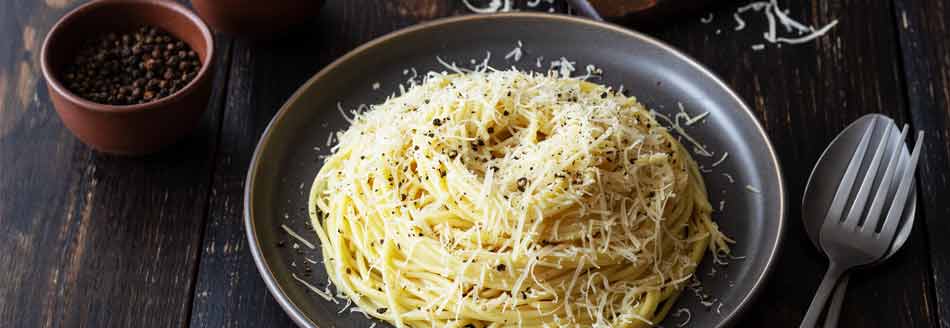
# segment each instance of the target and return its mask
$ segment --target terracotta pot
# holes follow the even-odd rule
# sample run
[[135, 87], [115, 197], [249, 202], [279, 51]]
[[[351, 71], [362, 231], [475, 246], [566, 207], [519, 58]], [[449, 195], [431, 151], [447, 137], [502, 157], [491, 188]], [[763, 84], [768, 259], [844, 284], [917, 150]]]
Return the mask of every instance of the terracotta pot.
[[[199, 17], [183, 6], [170, 1], [150, 0], [103, 0], [87, 3], [64, 15], [49, 32], [42, 47], [41, 66], [53, 105], [67, 128], [83, 142], [102, 152], [131, 155], [154, 152], [178, 140], [198, 126], [209, 99], [213, 76], [212, 71], [214, 44], [211, 32]], [[65, 68], [73, 59], [84, 41], [107, 32], [123, 32], [130, 31], [143, 25], [151, 25], [161, 28], [189, 45], [199, 56], [202, 66], [194, 79], [184, 87], [171, 95], [143, 104], [119, 106], [96, 103], [82, 98], [68, 90], [60, 81]]]
[[670, 19], [697, 11], [712, 3], [710, 0], [588, 0], [591, 4], [605, 19], [631, 26], [639, 26], [654, 25], [668, 23]]
[[273, 0], [269, 1], [253, 0], [192, 0], [191, 3], [199, 14], [214, 30], [236, 35], [254, 38], [270, 38], [274, 35], [302, 22], [309, 17], [316, 16], [324, 0]]

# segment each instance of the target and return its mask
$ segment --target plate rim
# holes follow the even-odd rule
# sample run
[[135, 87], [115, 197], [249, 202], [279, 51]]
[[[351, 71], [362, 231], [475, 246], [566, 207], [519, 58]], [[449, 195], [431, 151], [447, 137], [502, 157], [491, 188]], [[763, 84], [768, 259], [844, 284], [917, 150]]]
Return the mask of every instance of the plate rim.
[[474, 14], [446, 17], [420, 23], [390, 32], [358, 46], [326, 65], [294, 91], [270, 120], [260, 137], [254, 151], [245, 177], [244, 196], [244, 224], [250, 251], [258, 271], [272, 297], [276, 300], [287, 315], [299, 326], [311, 328], [321, 328], [307, 316], [293, 303], [276, 280], [276, 276], [265, 260], [253, 217], [253, 199], [255, 180], [260, 164], [263, 151], [267, 146], [274, 128], [310, 86], [350, 59], [385, 42], [405, 35], [439, 27], [468, 21], [487, 20], [528, 19], [559, 20], [566, 23], [577, 24], [622, 34], [649, 44], [667, 52], [692, 67], [715, 83], [740, 105], [740, 111], [750, 118], [757, 133], [765, 143], [769, 159], [773, 165], [779, 197], [778, 198], [779, 210], [775, 243], [769, 251], [764, 270], [753, 283], [749, 293], [743, 296], [732, 312], [725, 316], [716, 327], [732, 327], [748, 310], [751, 304], [761, 295], [767, 281], [774, 271], [778, 256], [784, 243], [787, 217], [787, 191], [785, 187], [783, 171], [774, 147], [761, 123], [750, 108], [734, 90], [724, 83], [721, 78], [694, 59], [672, 46], [640, 32], [607, 22], [601, 22], [569, 15], [531, 12], [511, 12], [484, 15]]

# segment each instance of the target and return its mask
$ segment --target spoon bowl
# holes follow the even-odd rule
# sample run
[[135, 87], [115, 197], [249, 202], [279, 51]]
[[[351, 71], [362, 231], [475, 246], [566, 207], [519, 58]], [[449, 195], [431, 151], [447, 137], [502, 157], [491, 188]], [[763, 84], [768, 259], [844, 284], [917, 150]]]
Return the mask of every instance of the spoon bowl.
[[[899, 129], [890, 118], [879, 114], [870, 114], [858, 119], [838, 135], [825, 150], [819, 159], [809, 178], [803, 199], [802, 210], [803, 222], [810, 240], [820, 251], [824, 251], [820, 236], [823, 225], [827, 224], [826, 220], [829, 209], [834, 201], [838, 190], [837, 185], [847, 173], [850, 164], [848, 158], [855, 150], [864, 138], [868, 138], [865, 131], [871, 131], [870, 138], [862, 142], [873, 144], [879, 144], [882, 149], [889, 149], [902, 162], [910, 161], [911, 155], [904, 144], [902, 136], [898, 136]], [[869, 262], [866, 266], [883, 262], [899, 250], [911, 233], [916, 207], [916, 191], [912, 187], [906, 200], [909, 204], [901, 211], [893, 241], [889, 242], [883, 256], [878, 260]], [[846, 272], [837, 287], [830, 303], [824, 327], [832, 327], [836, 326], [850, 276]], [[893, 199], [898, 192], [898, 188], [894, 186], [882, 192], [885, 199]], [[881, 183], [881, 179], [872, 179], [870, 184]], [[910, 186], [915, 185], [915, 181], [911, 180]], [[876, 224], [872, 223], [872, 230]]]
[[[823, 151], [811, 173], [805, 188], [802, 204], [802, 220], [809, 239], [817, 249], [821, 250], [819, 235], [827, 211], [834, 197], [835, 189], [844, 174], [848, 164], [847, 157], [851, 154], [869, 125], [874, 124], [875, 118], [888, 120], [891, 130], [888, 148], [904, 142], [899, 139], [900, 129], [890, 118], [880, 114], [869, 114], [862, 117], [852, 123], [836, 136], [827, 148]], [[916, 209], [916, 190], [911, 188], [911, 193], [908, 199], [909, 203], [903, 214], [894, 243], [882, 260], [889, 258], [906, 242], [912, 230]], [[872, 134], [870, 142], [875, 143], [879, 142], [884, 130], [880, 129]], [[905, 146], [900, 155], [906, 159], [910, 159], [910, 152]]]

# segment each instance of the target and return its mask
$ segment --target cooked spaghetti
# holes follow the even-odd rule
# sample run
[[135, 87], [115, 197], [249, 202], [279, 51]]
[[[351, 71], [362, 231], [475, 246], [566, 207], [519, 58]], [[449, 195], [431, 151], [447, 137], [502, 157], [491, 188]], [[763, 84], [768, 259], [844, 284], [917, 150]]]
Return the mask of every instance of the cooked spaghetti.
[[320, 240], [326, 270], [334, 286], [365, 313], [400, 327], [446, 327], [561, 326], [642, 327], [660, 323], [707, 250], [716, 256], [728, 252], [729, 239], [720, 233], [710, 216], [712, 210], [697, 166], [683, 146], [635, 99], [580, 79], [486, 68], [475, 72], [427, 73], [424, 82], [352, 118], [349, 129], [337, 135], [339, 141], [314, 180], [309, 206], [312, 223]]

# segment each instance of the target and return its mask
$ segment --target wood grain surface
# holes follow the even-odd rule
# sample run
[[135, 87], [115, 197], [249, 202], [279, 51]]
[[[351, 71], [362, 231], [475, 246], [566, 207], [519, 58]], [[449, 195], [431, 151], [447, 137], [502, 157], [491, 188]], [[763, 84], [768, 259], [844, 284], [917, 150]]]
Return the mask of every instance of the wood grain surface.
[[[184, 326], [191, 303], [191, 294], [201, 239], [198, 233], [204, 225], [212, 165], [217, 141], [218, 113], [210, 110], [198, 131], [169, 149], [147, 157], [127, 158], [99, 154], [74, 139], [55, 115], [38, 68], [39, 48], [47, 31], [60, 15], [79, 4], [66, 1], [17, 1], [0, 3], [0, 20], [3, 24], [0, 59], [0, 93], [3, 97], [0, 111], [0, 237], [0, 326], [33, 327], [125, 327], [145, 324], [158, 327]], [[219, 96], [210, 106], [221, 103]], [[225, 77], [219, 73], [217, 83]]]
[[935, 309], [939, 327], [945, 328], [950, 327], [950, 237], [950, 186], [950, 137], [950, 66], [950, 20], [950, 1], [942, 0], [919, 1], [907, 0], [895, 0], [894, 13], [895, 26], [900, 39], [900, 45], [906, 82], [908, 102], [914, 127], [925, 132], [925, 150], [922, 154], [917, 178], [925, 183], [919, 183], [920, 213], [929, 244], [932, 278], [935, 288], [931, 301], [931, 309]]
[[[897, 40], [894, 29], [880, 27], [891, 25], [893, 18], [887, 2], [872, 0], [814, 2], [812, 6], [796, 6], [789, 2], [790, 15], [807, 24], [822, 26], [837, 18], [840, 22], [829, 34], [813, 43], [777, 47], [769, 43], [763, 51], [753, 51], [751, 45], [764, 42], [762, 36], [767, 27], [764, 15], [744, 14], [748, 27], [735, 32], [734, 6], [712, 9], [714, 20], [706, 25], [697, 18], [690, 18], [651, 33], [682, 49], [719, 74], [747, 101], [765, 127], [778, 152], [787, 183], [790, 208], [784, 246], [776, 270], [759, 301], [753, 306], [742, 325], [750, 327], [797, 327], [817, 288], [827, 263], [807, 238], [800, 217], [800, 203], [804, 187], [812, 167], [821, 153], [834, 136], [853, 120], [867, 113], [884, 113], [901, 123], [910, 121], [904, 96]], [[932, 283], [928, 262], [928, 251], [923, 230], [918, 226], [906, 247], [887, 264], [854, 275], [843, 311], [841, 327], [930, 327], [935, 322], [928, 305]], [[882, 311], [867, 311], [871, 308], [894, 310]]]
[[[469, 13], [459, 0], [329, 0], [319, 14], [308, 22], [269, 41], [252, 41], [218, 34], [215, 91], [201, 127], [187, 139], [155, 155], [135, 159], [98, 154], [76, 140], [60, 123], [51, 105], [38, 66], [39, 49], [47, 31], [63, 13], [80, 3], [72, 0], [11, 0], [0, 2], [0, 327], [287, 327], [293, 325], [267, 291], [249, 253], [243, 222], [243, 186], [249, 160], [261, 133], [285, 99], [318, 70], [360, 44], [394, 30], [431, 19]], [[848, 123], [866, 113], [883, 113], [928, 133], [918, 175], [920, 194], [918, 223], [908, 244], [889, 263], [854, 274], [840, 327], [950, 327], [950, 182], [946, 172], [950, 158], [950, 36], [948, 0], [815, 0], [781, 1], [802, 22], [819, 26], [838, 18], [840, 24], [818, 42], [754, 50], [767, 26], [763, 15], [745, 14], [747, 28], [736, 32], [732, 12], [745, 1], [727, 1], [703, 11], [668, 21], [644, 31], [678, 47], [716, 72], [746, 100], [765, 127], [779, 153], [789, 191], [789, 222], [777, 268], [764, 291], [744, 318], [740, 327], [796, 327], [816, 288], [827, 263], [804, 235], [798, 203], [811, 167], [829, 141]], [[538, 10], [566, 11], [565, 3], [542, 1]], [[712, 22], [700, 22], [711, 13]]]

